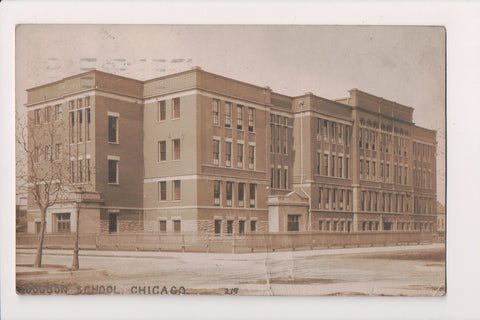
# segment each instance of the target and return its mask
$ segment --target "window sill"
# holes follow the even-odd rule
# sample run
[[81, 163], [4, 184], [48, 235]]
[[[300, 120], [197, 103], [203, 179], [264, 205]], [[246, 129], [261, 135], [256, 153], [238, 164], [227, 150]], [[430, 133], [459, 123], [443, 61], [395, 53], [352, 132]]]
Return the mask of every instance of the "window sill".
[[108, 185], [114, 186], [118, 186], [121, 184], [117, 183], [110, 183], [109, 181]]
[[[179, 162], [182, 160], [178, 159], [173, 159], [170, 161], [175, 162]], [[165, 162], [166, 162], [166, 161], [165, 160]]]
[[119, 142], [114, 142], [108, 141], [108, 144], [115, 145], [119, 145]]
[[221, 128], [221, 125], [219, 124], [214, 124], [213, 122], [212, 126], [215, 127]]

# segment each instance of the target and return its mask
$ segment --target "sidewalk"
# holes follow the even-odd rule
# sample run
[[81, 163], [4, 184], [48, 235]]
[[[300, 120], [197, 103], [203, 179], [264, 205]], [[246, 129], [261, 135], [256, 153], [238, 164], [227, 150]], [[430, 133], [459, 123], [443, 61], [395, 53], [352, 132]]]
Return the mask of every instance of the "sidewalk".
[[[265, 252], [236, 254], [228, 253], [181, 252], [133, 251], [123, 251], [81, 250], [78, 256], [101, 257], [138, 258], [180, 258], [185, 259], [192, 258], [196, 260], [201, 257], [205, 259], [216, 259], [238, 261], [238, 260], [261, 259], [265, 258], [282, 260], [286, 258], [295, 257], [303, 257], [320, 256], [363, 253], [390, 252], [433, 249], [443, 248], [446, 246], [441, 243], [432, 243], [434, 244], [420, 245], [394, 246], [386, 247], [370, 247], [350, 248], [330, 249], [295, 251]], [[73, 250], [56, 250], [47, 249], [43, 250], [43, 255], [52, 255], [73, 256]], [[36, 249], [17, 249], [15, 254], [30, 255], [35, 255]]]

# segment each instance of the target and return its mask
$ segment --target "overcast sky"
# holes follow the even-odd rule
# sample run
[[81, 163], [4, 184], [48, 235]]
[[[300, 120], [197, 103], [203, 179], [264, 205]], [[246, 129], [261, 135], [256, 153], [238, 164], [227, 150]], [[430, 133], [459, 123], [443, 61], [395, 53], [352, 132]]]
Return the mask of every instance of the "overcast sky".
[[16, 31], [16, 104], [19, 111], [27, 101], [25, 89], [53, 81], [94, 68], [103, 71], [143, 80], [189, 69], [193, 66], [200, 66], [204, 70], [261, 86], [267, 85], [277, 92], [289, 95], [300, 95], [309, 91], [319, 96], [331, 99], [346, 97], [349, 89], [356, 88], [414, 108], [414, 123], [427, 128], [437, 130], [438, 148], [437, 170], [438, 200], [444, 204], [445, 174], [444, 158], [445, 152], [445, 30], [439, 27], [277, 26], [250, 26], [88, 25], [20, 25]]

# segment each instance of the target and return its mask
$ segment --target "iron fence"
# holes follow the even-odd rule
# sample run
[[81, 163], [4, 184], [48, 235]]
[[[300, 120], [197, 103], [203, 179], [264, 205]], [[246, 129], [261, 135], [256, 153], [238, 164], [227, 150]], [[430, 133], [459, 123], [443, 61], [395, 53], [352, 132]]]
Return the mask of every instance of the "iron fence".
[[[388, 231], [384, 232], [342, 232], [328, 233], [322, 232], [280, 233], [261, 233], [220, 235], [189, 233], [173, 233], [151, 234], [147, 233], [125, 234], [79, 234], [79, 249], [102, 250], [149, 251], [213, 252], [222, 252], [239, 253], [269, 251], [308, 250], [326, 248], [399, 245], [426, 243], [432, 243], [433, 233], [414, 231]], [[73, 249], [76, 234], [45, 234], [44, 248], [51, 249]], [[38, 241], [38, 235], [32, 234], [17, 234], [16, 241], [17, 248], [36, 248]]]

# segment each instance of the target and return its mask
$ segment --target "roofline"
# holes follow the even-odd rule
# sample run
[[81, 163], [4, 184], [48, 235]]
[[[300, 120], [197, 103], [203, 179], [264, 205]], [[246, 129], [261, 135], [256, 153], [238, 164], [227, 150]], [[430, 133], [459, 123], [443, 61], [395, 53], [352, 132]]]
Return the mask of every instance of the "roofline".
[[141, 83], [145, 82], [134, 78], [131, 78], [115, 74], [106, 72], [100, 70], [94, 69], [92, 69], [92, 70], [62, 78], [62, 79], [44, 84], [26, 89], [27, 92], [36, 89], [44, 87], [63, 82], [67, 80], [79, 77], [84, 76], [91, 73], [96, 74], [94, 73], [99, 73], [115, 77], [120, 78], [136, 81]]
[[[351, 108], [356, 107], [337, 101], [340, 100], [349, 99], [350, 97], [335, 99], [329, 99], [318, 96], [310, 92], [308, 92], [302, 95], [290, 96], [274, 91], [268, 86], [261, 86], [249, 83], [224, 76], [206, 71], [198, 67], [192, 67], [191, 69], [146, 80], [140, 80], [98, 70], [94, 69], [81, 73], [69, 76], [56, 81], [26, 89], [27, 92], [36, 89], [44, 87], [63, 82], [63, 81], [93, 73], [101, 73], [107, 75], [130, 80], [136, 81], [143, 84], [184, 74], [195, 72], [201, 72], [207, 74], [213, 75], [220, 78], [225, 79], [246, 85], [255, 88], [265, 90], [270, 90], [272, 93], [292, 100], [308, 96], [312, 96], [321, 100], [334, 103], [342, 106], [346, 106]], [[362, 94], [370, 96], [370, 97], [380, 99], [392, 103], [396, 107], [408, 109], [413, 111], [415, 108], [403, 105], [391, 100], [386, 99], [358, 89], [357, 88], [353, 88], [347, 91], [349, 92], [356, 91]]]

